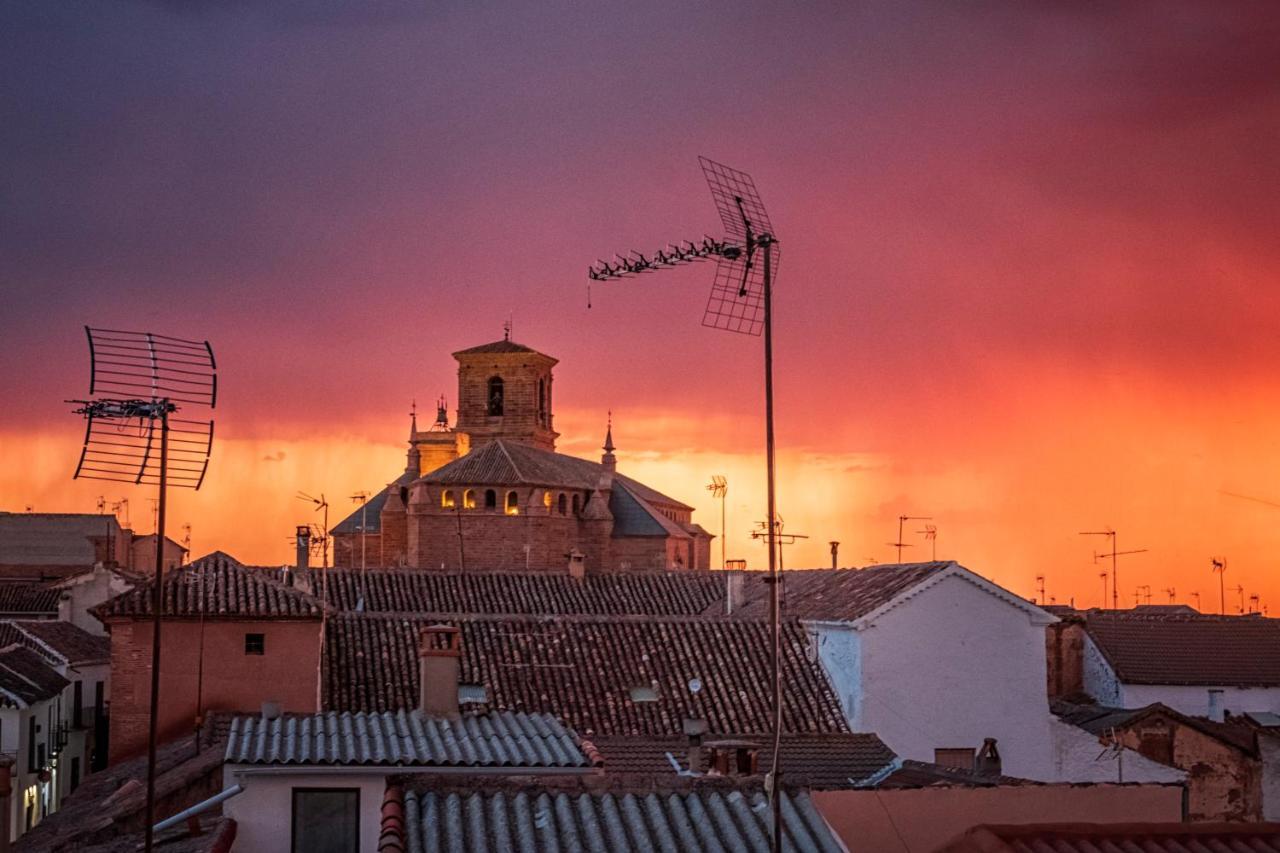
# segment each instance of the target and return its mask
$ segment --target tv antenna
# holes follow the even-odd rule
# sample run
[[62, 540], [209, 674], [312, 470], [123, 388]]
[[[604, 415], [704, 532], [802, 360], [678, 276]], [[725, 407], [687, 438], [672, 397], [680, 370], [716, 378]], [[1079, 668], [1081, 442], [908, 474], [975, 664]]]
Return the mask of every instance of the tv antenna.
[[1101, 558], [1110, 557], [1112, 562], [1111, 587], [1113, 609], [1119, 609], [1118, 590], [1118, 557], [1122, 556], [1145, 553], [1148, 549], [1139, 549], [1127, 551], [1117, 551], [1117, 534], [1115, 530], [1109, 527], [1101, 531], [1081, 531], [1079, 535], [1105, 536], [1110, 538], [1111, 546], [1111, 551], [1102, 553], [1094, 552], [1094, 559], [1095, 565]]
[[323, 493], [317, 498], [299, 490], [296, 495], [297, 499], [309, 502], [316, 506], [316, 512], [323, 512], [323, 532], [321, 537], [313, 537], [313, 542], [319, 538], [322, 552], [322, 568], [328, 568], [329, 525], [328, 520], [328, 513], [329, 505]]
[[367, 589], [367, 563], [366, 559], [367, 513], [367, 504], [371, 493], [361, 490], [350, 496], [351, 501], [361, 503], [361, 522], [360, 527], [361, 555], [360, 592], [357, 602], [356, 611], [363, 611], [365, 606], [365, 600]]
[[1168, 603], [1172, 604], [1176, 603], [1176, 587], [1169, 587], [1164, 590], [1168, 597]]
[[187, 559], [190, 559], [191, 549], [191, 543], [192, 525], [189, 523], [185, 523], [181, 526], [184, 533], [182, 543]]
[[1038, 599], [1037, 604], [1042, 605], [1046, 604], [1045, 581], [1045, 575], [1036, 575], [1035, 580], [1037, 585], [1038, 595]]
[[[771, 664], [773, 735], [769, 793], [773, 815], [771, 848], [778, 853], [782, 844], [782, 818], [780, 797], [782, 704], [780, 598], [775, 520], [776, 516], [772, 321], [772, 291], [779, 243], [764, 206], [750, 175], [699, 156], [699, 162], [728, 238], [722, 241], [709, 237], [670, 245], [647, 257], [635, 251], [612, 262], [602, 261], [588, 268], [588, 281], [605, 281], [714, 258], [717, 264], [702, 322], [707, 327], [755, 336], [763, 334], [767, 485], [767, 518], [766, 531], [770, 582]], [[588, 283], [588, 309], [590, 305], [590, 287]]]
[[897, 561], [900, 565], [902, 561], [902, 547], [911, 547], [911, 543], [907, 543], [903, 542], [903, 526], [906, 521], [918, 520], [931, 521], [933, 517], [914, 517], [901, 514], [898, 518], [898, 532], [897, 541], [888, 544], [897, 548]]
[[1261, 612], [1260, 600], [1260, 596], [1257, 592], [1249, 595], [1250, 606], [1249, 613], [1256, 613]]
[[216, 364], [210, 344], [151, 333], [85, 327], [90, 355], [90, 399], [68, 401], [79, 405], [74, 412], [85, 417], [86, 429], [82, 451], [73, 477], [153, 486], [157, 487], [155, 568], [152, 604], [152, 648], [144, 843], [144, 852], [152, 851], [155, 804], [157, 718], [159, 705], [163, 559], [168, 487], [199, 489], [207, 471], [213, 436], [212, 419], [173, 416], [185, 406], [211, 410], [215, 407], [217, 390]]
[[726, 515], [727, 479], [721, 475], [713, 475], [711, 481], [705, 488], [711, 492], [713, 498], [720, 498], [722, 513], [721, 539], [722, 551], [722, 571], [726, 566]]
[[936, 562], [936, 554], [937, 526], [932, 524], [926, 524], [922, 530], [918, 530], [917, 533], [923, 535], [926, 541], [930, 542], [931, 548], [931, 561]]
[[1244, 587], [1239, 583], [1234, 590], [1239, 596], [1240, 601], [1239, 610], [1239, 614], [1243, 615], [1245, 611], [1244, 606]]
[[[776, 517], [774, 537], [772, 537], [777, 549], [778, 561], [778, 572], [784, 571], [783, 546], [794, 544], [799, 540], [811, 538], [807, 535], [788, 533], [783, 533], [784, 522], [780, 515]], [[765, 522], [756, 522], [757, 529], [751, 533], [751, 539], [769, 539], [768, 535], [765, 529]]]
[[1220, 586], [1220, 615], [1225, 615], [1225, 588], [1224, 581], [1227, 568], [1227, 562], [1225, 558], [1219, 558], [1213, 557], [1211, 560], [1212, 571], [1219, 574]]
[[1147, 605], [1151, 604], [1152, 595], [1150, 585], [1140, 585], [1135, 588], [1135, 609], [1138, 605], [1140, 600]]
[[1198, 611], [1201, 611], [1201, 595], [1199, 591], [1194, 591], [1188, 594], [1194, 599], [1196, 604], [1194, 608]]

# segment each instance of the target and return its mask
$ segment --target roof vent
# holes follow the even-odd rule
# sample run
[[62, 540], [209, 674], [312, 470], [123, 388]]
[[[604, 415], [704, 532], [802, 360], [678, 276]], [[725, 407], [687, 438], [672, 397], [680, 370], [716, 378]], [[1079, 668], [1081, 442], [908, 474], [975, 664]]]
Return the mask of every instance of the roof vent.
[[273, 700], [262, 701], [261, 710], [262, 717], [267, 720], [273, 720], [278, 719], [281, 715], [281, 706], [280, 702]]
[[658, 698], [656, 690], [653, 687], [641, 685], [630, 688], [629, 693], [631, 701], [636, 703], [649, 702], [656, 702]]

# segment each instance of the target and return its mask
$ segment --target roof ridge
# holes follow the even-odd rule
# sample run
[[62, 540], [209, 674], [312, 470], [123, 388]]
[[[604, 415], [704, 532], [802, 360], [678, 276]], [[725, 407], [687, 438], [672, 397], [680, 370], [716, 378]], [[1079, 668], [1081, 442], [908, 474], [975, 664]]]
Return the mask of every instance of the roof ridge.
[[516, 474], [516, 481], [523, 483], [527, 481], [523, 473], [506, 447], [504, 439], [494, 439], [492, 443], [497, 445], [504, 456], [511, 465]]

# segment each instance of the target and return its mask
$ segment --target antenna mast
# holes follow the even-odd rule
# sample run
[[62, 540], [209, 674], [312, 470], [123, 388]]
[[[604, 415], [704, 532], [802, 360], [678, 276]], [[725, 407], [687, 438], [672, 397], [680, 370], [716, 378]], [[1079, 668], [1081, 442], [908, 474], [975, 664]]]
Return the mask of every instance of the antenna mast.
[[1225, 615], [1225, 591], [1224, 580], [1227, 563], [1225, 558], [1211, 558], [1212, 571], [1219, 574], [1220, 586], [1220, 615]]
[[898, 532], [897, 541], [889, 544], [897, 548], [897, 561], [900, 565], [902, 561], [902, 547], [911, 547], [911, 543], [905, 543], [903, 540], [903, 526], [906, 521], [917, 520], [931, 521], [933, 517], [914, 517], [901, 514], [898, 518]]
[[613, 263], [604, 260], [588, 268], [589, 281], [605, 281], [712, 258], [716, 260], [715, 274], [703, 319], [703, 326], [755, 336], [763, 334], [764, 354], [765, 430], [767, 478], [767, 527], [770, 598], [773, 741], [769, 793], [772, 809], [772, 850], [780, 853], [782, 844], [782, 816], [780, 799], [782, 706], [780, 596], [775, 520], [776, 516], [773, 368], [772, 291], [779, 242], [751, 176], [700, 156], [699, 162], [727, 235], [726, 241], [707, 237], [700, 242], [672, 244], [648, 257], [636, 252]]
[[74, 412], [85, 417], [86, 429], [82, 452], [73, 477], [157, 486], [155, 503], [155, 565], [152, 607], [152, 647], [144, 849], [148, 853], [153, 849], [157, 723], [159, 702], [164, 566], [163, 562], [168, 486], [199, 490], [206, 472], [212, 444], [213, 420], [174, 418], [181, 404], [211, 409], [215, 408], [217, 388], [216, 363], [208, 341], [193, 341], [150, 333], [85, 327], [91, 359], [90, 399], [68, 401], [80, 405]]
[[721, 538], [722, 552], [722, 571], [726, 566], [726, 515], [727, 479], [721, 475], [713, 475], [711, 481], [706, 487], [712, 494], [712, 498], [719, 498], [721, 502], [722, 514]]
[[1121, 552], [1117, 550], [1117, 535], [1115, 530], [1109, 527], [1101, 531], [1081, 531], [1079, 535], [1105, 536], [1110, 538], [1111, 546], [1110, 552], [1100, 553], [1094, 552], [1094, 559], [1095, 565], [1101, 558], [1110, 557], [1112, 564], [1111, 581], [1113, 609], [1119, 610], [1118, 587], [1118, 557], [1132, 554], [1145, 553], [1148, 549], [1139, 549]]

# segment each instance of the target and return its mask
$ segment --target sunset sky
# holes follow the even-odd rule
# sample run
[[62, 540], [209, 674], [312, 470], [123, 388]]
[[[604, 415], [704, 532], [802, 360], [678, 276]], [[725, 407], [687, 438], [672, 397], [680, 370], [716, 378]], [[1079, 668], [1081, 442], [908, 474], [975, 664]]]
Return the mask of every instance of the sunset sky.
[[[88, 392], [84, 323], [210, 339], [219, 359], [221, 390], [215, 451], [205, 489], [175, 496], [171, 532], [189, 521], [196, 554], [219, 548], [251, 563], [289, 562], [293, 524], [315, 520], [295, 491], [329, 495], [337, 523], [356, 489], [378, 489], [402, 471], [410, 401], [456, 396], [452, 351], [499, 338], [509, 316], [516, 340], [557, 357], [556, 416], [563, 452], [596, 458], [611, 408], [620, 469], [698, 507], [695, 518], [718, 535], [720, 510], [703, 487], [714, 473], [728, 476], [729, 553], [762, 567], [765, 549], [747, 535], [764, 513], [761, 342], [700, 327], [712, 269], [701, 265], [594, 289], [588, 310], [585, 268], [599, 257], [721, 231], [695, 157], [705, 155], [753, 173], [784, 248], [776, 292], [779, 508], [788, 529], [812, 538], [785, 551], [788, 567], [828, 565], [828, 540], [840, 540], [842, 565], [892, 561], [898, 514], [934, 517], [938, 552], [1030, 597], [1038, 574], [1057, 601], [1099, 604], [1102, 542], [1077, 531], [1116, 527], [1121, 551], [1122, 600], [1148, 584], [1157, 603], [1202, 592], [1205, 610], [1219, 607], [1211, 556], [1228, 558], [1227, 582], [1280, 611], [1280, 28], [1273, 2], [948, 2], [503, 4], [189, 1], [27, 2], [0, 6], [0, 510], [93, 511], [98, 497], [128, 498], [135, 528], [151, 530], [146, 489], [70, 479], [83, 429], [64, 401]], [[928, 558], [929, 546], [910, 524], [906, 558]]]

